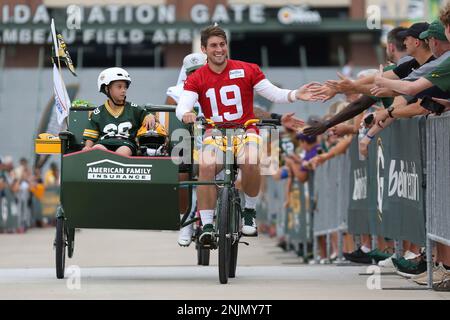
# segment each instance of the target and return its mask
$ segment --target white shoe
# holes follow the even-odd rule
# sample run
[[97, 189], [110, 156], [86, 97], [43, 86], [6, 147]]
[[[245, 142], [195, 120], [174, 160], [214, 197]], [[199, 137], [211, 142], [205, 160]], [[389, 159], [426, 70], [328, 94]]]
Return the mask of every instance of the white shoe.
[[193, 232], [194, 232], [193, 228], [193, 224], [189, 224], [181, 229], [179, 233], [178, 242], [179, 245], [182, 246], [186, 247], [189, 246], [192, 241]]
[[256, 218], [256, 214], [255, 210], [247, 209], [245, 209], [242, 215], [242, 228], [241, 230], [243, 235], [248, 236], [256, 236], [257, 234], [257, 226], [255, 216]]
[[403, 258], [404, 257], [407, 260], [411, 260], [416, 258], [420, 255], [414, 253], [407, 250], [404, 254]]
[[378, 266], [380, 267], [387, 268], [395, 268], [394, 263], [393, 265], [392, 259], [395, 258], [395, 254], [390, 257], [384, 260], [378, 262]]
[[256, 224], [255, 224], [251, 226], [247, 225], [244, 225], [242, 228], [242, 234], [248, 236], [253, 236], [257, 235], [257, 231]]

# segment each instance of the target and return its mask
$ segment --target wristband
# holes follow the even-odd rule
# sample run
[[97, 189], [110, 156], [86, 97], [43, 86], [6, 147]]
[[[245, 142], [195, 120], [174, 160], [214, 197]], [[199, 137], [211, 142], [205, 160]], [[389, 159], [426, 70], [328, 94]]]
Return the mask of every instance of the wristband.
[[289, 98], [290, 102], [293, 102], [297, 100], [296, 94], [298, 90], [293, 90], [289, 92]]
[[371, 140], [375, 137], [373, 136], [368, 135], [370, 134], [366, 134], [366, 138], [367, 137]]

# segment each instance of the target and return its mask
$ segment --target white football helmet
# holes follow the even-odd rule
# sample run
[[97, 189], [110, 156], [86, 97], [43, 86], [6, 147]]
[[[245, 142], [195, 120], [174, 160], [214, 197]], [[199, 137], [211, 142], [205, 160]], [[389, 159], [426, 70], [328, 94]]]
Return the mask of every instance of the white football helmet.
[[131, 78], [127, 71], [121, 68], [117, 67], [114, 67], [103, 70], [99, 75], [98, 80], [98, 88], [99, 92], [105, 93], [106, 95], [105, 86], [108, 86], [111, 82], [119, 80], [123, 80], [127, 82], [128, 86], [131, 84]]

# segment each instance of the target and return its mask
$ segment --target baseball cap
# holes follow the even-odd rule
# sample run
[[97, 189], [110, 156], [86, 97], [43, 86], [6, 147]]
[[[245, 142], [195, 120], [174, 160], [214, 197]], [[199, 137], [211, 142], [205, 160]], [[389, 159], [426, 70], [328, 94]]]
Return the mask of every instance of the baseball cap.
[[440, 21], [441, 20], [434, 20], [429, 26], [429, 28], [425, 31], [420, 34], [419, 38], [422, 39], [426, 39], [430, 37], [433, 37], [439, 40], [446, 41], [447, 41], [447, 39], [445, 35], [445, 29], [443, 25]]
[[183, 60], [183, 66], [187, 73], [191, 72], [201, 67], [206, 64], [206, 55], [205, 55], [201, 53], [194, 53], [187, 55]]
[[296, 136], [297, 140], [303, 141], [309, 144], [315, 143], [317, 141], [317, 137], [315, 136], [309, 136], [302, 133], [298, 133]]
[[428, 29], [430, 24], [426, 22], [420, 22], [412, 25], [407, 29], [398, 33], [401, 37], [405, 37], [410, 36], [414, 38], [419, 39], [420, 34]]

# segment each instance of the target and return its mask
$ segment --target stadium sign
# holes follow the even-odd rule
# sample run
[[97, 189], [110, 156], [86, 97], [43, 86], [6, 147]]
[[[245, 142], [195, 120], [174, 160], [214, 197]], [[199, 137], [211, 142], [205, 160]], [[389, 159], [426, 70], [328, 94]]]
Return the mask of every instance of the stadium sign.
[[[55, 21], [65, 22], [66, 30], [61, 30], [68, 45], [78, 40], [85, 44], [93, 43], [102, 44], [138, 44], [146, 41], [150, 41], [156, 44], [191, 43], [201, 26], [216, 22], [225, 27], [247, 23], [254, 25], [261, 25], [267, 22], [265, 6], [261, 4], [230, 4], [226, 6], [220, 3], [211, 9], [205, 4], [196, 4], [191, 7], [189, 13], [189, 18], [177, 21], [176, 5], [160, 5], [154, 6], [146, 4], [136, 6], [124, 5], [110, 5], [85, 7], [72, 5], [64, 9], [54, 9]], [[50, 24], [51, 17], [45, 4], [40, 5], [33, 11], [29, 5], [23, 4], [3, 5], [0, 9], [0, 43], [7, 44], [40, 44], [51, 43], [50, 29], [45, 26]], [[304, 6], [289, 6], [280, 8], [277, 15], [280, 26], [287, 25], [309, 23], [321, 23], [321, 18], [318, 12], [309, 10]], [[177, 23], [184, 24], [181, 28]]]

